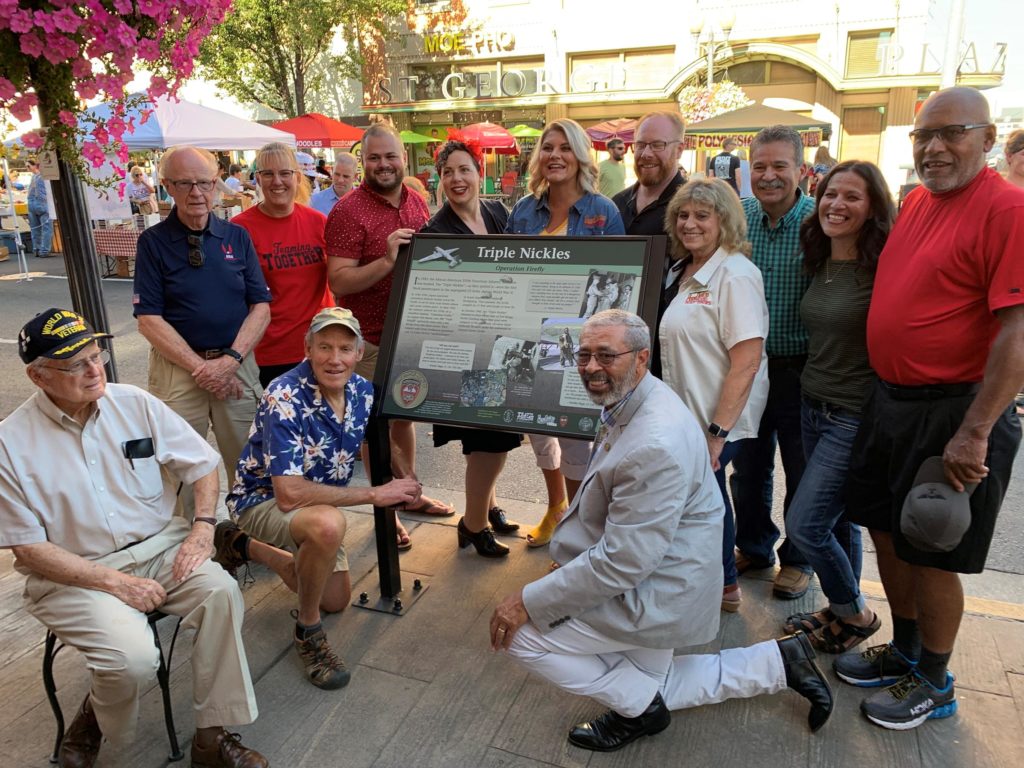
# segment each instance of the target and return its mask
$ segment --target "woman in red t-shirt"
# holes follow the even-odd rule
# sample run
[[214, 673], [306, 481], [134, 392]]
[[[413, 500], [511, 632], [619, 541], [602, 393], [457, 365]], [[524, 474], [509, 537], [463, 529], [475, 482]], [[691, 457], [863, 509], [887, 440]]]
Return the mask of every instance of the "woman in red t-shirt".
[[249, 231], [265, 278], [272, 295], [270, 324], [255, 350], [255, 358], [260, 370], [260, 383], [266, 388], [274, 378], [289, 370], [302, 361], [305, 355], [304, 338], [312, 318], [320, 309], [335, 305], [327, 284], [327, 265], [324, 234], [326, 218], [322, 213], [296, 202], [300, 179], [300, 171], [294, 150], [281, 143], [271, 143], [260, 149], [256, 161], [256, 178], [264, 200], [231, 220]]

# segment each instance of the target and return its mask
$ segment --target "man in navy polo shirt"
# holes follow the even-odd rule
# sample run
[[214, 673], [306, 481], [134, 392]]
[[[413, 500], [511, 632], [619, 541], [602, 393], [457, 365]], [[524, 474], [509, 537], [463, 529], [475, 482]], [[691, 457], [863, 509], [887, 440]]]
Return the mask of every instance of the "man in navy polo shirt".
[[[133, 302], [140, 332], [150, 343], [149, 390], [180, 415], [204, 438], [211, 423], [230, 485], [262, 392], [252, 351], [269, 324], [271, 298], [248, 233], [240, 227], [212, 216], [218, 167], [214, 156], [205, 150], [184, 146], [170, 149], [160, 162], [159, 175], [176, 204], [166, 220], [145, 231], [138, 240]], [[187, 510], [191, 508], [191, 497], [184, 497]]]

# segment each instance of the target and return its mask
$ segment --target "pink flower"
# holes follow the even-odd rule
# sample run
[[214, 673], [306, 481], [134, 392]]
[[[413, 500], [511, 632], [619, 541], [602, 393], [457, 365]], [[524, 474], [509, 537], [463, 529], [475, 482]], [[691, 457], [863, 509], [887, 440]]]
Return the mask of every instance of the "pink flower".
[[17, 91], [13, 83], [5, 77], [0, 77], [0, 101], [7, 101], [13, 98]]
[[52, 15], [46, 11], [38, 10], [33, 15], [35, 26], [43, 30], [48, 33], [53, 33], [56, 28], [55, 21]]
[[91, 76], [93, 72], [91, 63], [88, 59], [80, 58], [72, 62], [71, 67], [74, 78], [79, 79], [83, 79]]
[[117, 158], [123, 163], [127, 163], [129, 161], [130, 157], [129, 151], [127, 147], [124, 143], [120, 143], [116, 151]]
[[168, 83], [165, 78], [158, 76], [153, 76], [150, 81], [150, 85], [147, 91], [150, 100], [154, 101], [161, 96], [168, 94]]
[[128, 15], [132, 13], [132, 4], [131, 0], [113, 0], [113, 4], [115, 9], [119, 14]]
[[67, 110], [59, 110], [58, 116], [61, 122], [67, 126], [73, 128], [78, 124], [74, 114]]
[[21, 139], [22, 144], [27, 148], [31, 150], [36, 150], [43, 146], [44, 140], [40, 133], [36, 131], [30, 131], [22, 136]]
[[10, 14], [9, 27], [13, 33], [26, 33], [33, 29], [34, 23], [32, 12], [27, 10], [17, 10]]
[[11, 102], [7, 107], [11, 114], [19, 121], [26, 121], [32, 118], [31, 108], [37, 105], [38, 99], [34, 93], [25, 94]]
[[90, 162], [94, 168], [98, 168], [102, 166], [105, 161], [105, 155], [101, 147], [93, 141], [84, 141], [81, 150], [83, 157]]
[[163, 12], [162, 3], [157, 0], [138, 0], [138, 8], [139, 12], [145, 15], [156, 18]]
[[155, 40], [147, 39], [141, 39], [137, 46], [137, 53], [140, 59], [147, 61], [156, 61], [160, 56], [160, 49], [159, 45]]
[[53, 14], [54, 25], [60, 30], [67, 33], [72, 33], [78, 30], [82, 23], [82, 19], [74, 11], [72, 7], [65, 7]]
[[80, 98], [84, 100], [89, 100], [96, 97], [98, 93], [98, 89], [94, 80], [81, 80], [74, 85]]
[[110, 136], [106, 129], [101, 125], [96, 125], [91, 132], [97, 143], [105, 146], [110, 143]]
[[[113, 171], [119, 178], [124, 179], [127, 175], [124, 168], [112, 163], [111, 164]], [[122, 147], [118, 149], [117, 155], [122, 162], [126, 163], [129, 158], [128, 151]]]
[[153, 109], [144, 109], [139, 112], [139, 124], [142, 125], [146, 124], [150, 118], [153, 112]]
[[118, 184], [117, 188], [119, 199], [123, 200], [125, 196], [126, 187], [126, 183], [122, 181]]
[[43, 51], [43, 43], [34, 32], [25, 34], [20, 37], [20, 48], [21, 52], [34, 58], [38, 58]]

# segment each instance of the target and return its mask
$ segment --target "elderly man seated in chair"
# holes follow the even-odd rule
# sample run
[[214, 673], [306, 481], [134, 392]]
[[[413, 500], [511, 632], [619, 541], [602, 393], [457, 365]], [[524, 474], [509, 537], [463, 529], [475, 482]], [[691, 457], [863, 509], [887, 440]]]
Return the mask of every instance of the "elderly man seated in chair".
[[[59, 749], [59, 766], [87, 768], [95, 764], [103, 739], [123, 742], [133, 737], [139, 709], [139, 691], [156, 675], [159, 659], [145, 614], [156, 609], [183, 617], [183, 626], [195, 630], [192, 664], [196, 732], [191, 749], [192, 765], [213, 768], [263, 768], [269, 763], [222, 726], [253, 723], [258, 713], [240, 632], [245, 607], [235, 581], [211, 560], [218, 484], [219, 455], [164, 403], [136, 387], [107, 383], [104, 367], [110, 355], [96, 343], [110, 334], [94, 332], [82, 316], [52, 307], [26, 324], [19, 335], [19, 352], [38, 391], [0, 424], [0, 547], [12, 549], [18, 570], [26, 574], [25, 608], [61, 640], [84, 654], [92, 684]], [[179, 482], [194, 486], [195, 516], [192, 522], [173, 515]]]

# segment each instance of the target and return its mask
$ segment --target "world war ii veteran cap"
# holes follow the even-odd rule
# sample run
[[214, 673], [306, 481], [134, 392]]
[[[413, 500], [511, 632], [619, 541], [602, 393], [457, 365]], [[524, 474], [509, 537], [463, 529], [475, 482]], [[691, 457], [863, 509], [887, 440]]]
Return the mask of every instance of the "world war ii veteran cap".
[[958, 546], [971, 523], [970, 496], [978, 484], [965, 485], [965, 491], [957, 492], [948, 482], [944, 474], [942, 457], [935, 456], [925, 460], [919, 469], [902, 508], [900, 525], [903, 535], [910, 544], [920, 550], [932, 552], [950, 552]]
[[314, 316], [311, 322], [310, 331], [316, 333], [332, 325], [339, 325], [351, 330], [360, 340], [362, 337], [359, 322], [350, 310], [340, 307], [329, 307], [321, 310]]
[[74, 355], [92, 341], [104, 338], [112, 338], [112, 334], [95, 332], [83, 316], [69, 310], [50, 308], [39, 314], [23, 327], [19, 335], [19, 354], [24, 363], [30, 363], [40, 357], [55, 359], [65, 359]]

